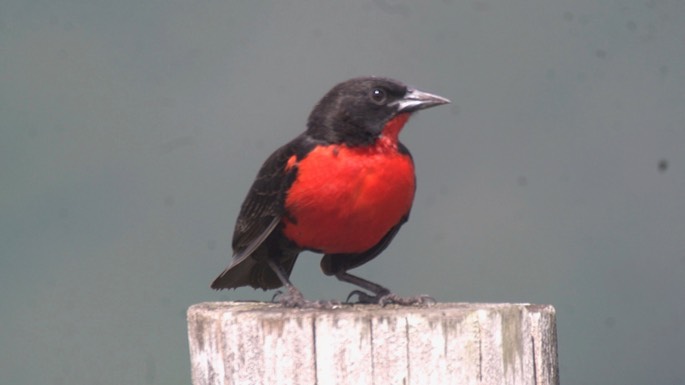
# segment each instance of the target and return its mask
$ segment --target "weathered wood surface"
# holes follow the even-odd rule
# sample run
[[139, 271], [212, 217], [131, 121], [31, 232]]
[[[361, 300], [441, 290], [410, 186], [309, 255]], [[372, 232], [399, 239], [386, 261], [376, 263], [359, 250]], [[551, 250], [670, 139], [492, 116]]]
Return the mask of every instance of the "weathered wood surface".
[[216, 302], [193, 305], [188, 311], [189, 337], [193, 385], [264, 384], [370, 385], [413, 384], [558, 384], [555, 309], [549, 305], [443, 303], [425, 307], [410, 307], [363, 305], [346, 305], [330, 310], [304, 309], [288, 309], [276, 304], [251, 302]]

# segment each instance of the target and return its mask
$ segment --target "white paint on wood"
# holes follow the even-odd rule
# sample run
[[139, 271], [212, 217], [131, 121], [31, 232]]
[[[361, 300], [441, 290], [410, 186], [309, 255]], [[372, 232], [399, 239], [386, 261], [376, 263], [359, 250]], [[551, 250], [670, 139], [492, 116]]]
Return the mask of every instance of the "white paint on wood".
[[304, 309], [287, 309], [271, 303], [225, 303], [194, 304], [188, 311], [189, 336], [193, 385], [266, 384], [406, 385], [427, 384], [518, 384], [558, 385], [555, 312], [552, 306], [520, 304], [438, 304], [428, 307], [348, 305], [328, 310]]

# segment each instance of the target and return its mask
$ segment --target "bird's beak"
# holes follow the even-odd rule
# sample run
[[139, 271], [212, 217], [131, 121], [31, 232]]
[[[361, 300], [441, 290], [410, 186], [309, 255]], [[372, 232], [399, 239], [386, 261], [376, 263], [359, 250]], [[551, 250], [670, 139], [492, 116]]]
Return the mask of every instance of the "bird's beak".
[[398, 107], [398, 112], [411, 112], [436, 106], [444, 104], [450, 103], [450, 100], [440, 96], [421, 91], [415, 89], [409, 88], [403, 98], [399, 99], [393, 103]]

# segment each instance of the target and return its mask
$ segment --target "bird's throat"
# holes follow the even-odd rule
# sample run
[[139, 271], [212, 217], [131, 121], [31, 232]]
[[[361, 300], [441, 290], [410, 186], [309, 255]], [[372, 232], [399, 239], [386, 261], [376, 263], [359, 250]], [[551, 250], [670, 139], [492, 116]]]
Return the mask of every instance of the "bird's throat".
[[399, 138], [399, 134], [402, 129], [410, 117], [410, 113], [402, 113], [397, 115], [386, 123], [381, 133], [381, 140], [385, 140], [395, 145], [398, 143]]

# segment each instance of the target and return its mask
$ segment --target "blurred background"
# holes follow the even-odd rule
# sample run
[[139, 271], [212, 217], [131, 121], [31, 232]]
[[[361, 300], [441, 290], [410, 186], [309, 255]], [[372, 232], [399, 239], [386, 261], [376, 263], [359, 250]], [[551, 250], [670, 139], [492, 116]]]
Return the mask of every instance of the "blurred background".
[[[250, 299], [269, 300], [274, 293], [246, 289], [215, 293], [208, 286], [229, 262], [232, 230], [241, 203], [261, 163], [275, 149], [302, 131], [311, 106], [335, 83], [359, 75], [385, 75], [451, 99], [453, 104], [417, 114], [403, 131], [402, 140], [412, 151], [417, 166], [418, 189], [412, 217], [389, 248], [376, 260], [354, 271], [406, 295], [428, 293], [441, 301], [546, 303], [557, 308], [561, 381], [565, 384], [685, 384], [685, 2], [676, 0], [602, 1], [481, 0], [421, 2], [400, 0], [305, 1], [35, 1], [3, 0], [0, 7], [0, 384], [189, 384], [190, 376], [185, 317], [187, 306], [204, 301]], [[292, 277], [309, 298], [344, 298], [352, 288], [320, 273], [319, 255], [302, 254]]]

